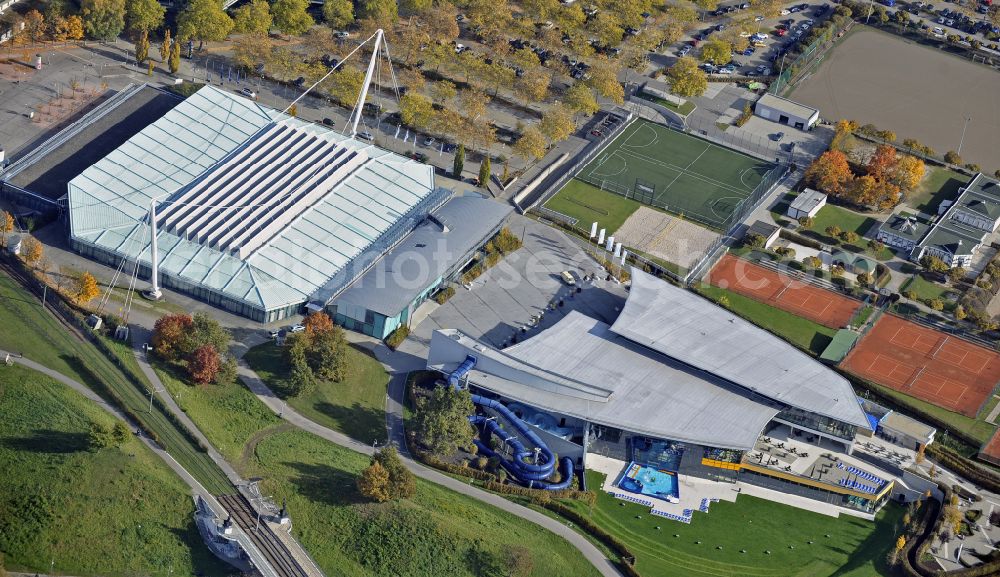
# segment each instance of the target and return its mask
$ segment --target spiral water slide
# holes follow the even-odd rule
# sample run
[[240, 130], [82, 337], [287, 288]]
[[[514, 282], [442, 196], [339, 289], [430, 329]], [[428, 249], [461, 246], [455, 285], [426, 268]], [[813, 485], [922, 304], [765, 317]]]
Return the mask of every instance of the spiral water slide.
[[[554, 473], [556, 465], [556, 457], [541, 438], [525, 423], [502, 403], [496, 400], [473, 394], [471, 398], [475, 406], [493, 410], [506, 420], [516, 431], [518, 435], [510, 435], [496, 419], [480, 415], [469, 415], [469, 421], [482, 431], [483, 439], [473, 441], [481, 454], [487, 457], [498, 457], [502, 465], [517, 482], [529, 488], [555, 490], [567, 488], [572, 482], [574, 467], [571, 457], [565, 457], [560, 460], [561, 481], [557, 483], [544, 481]], [[476, 357], [470, 355], [448, 376], [448, 383], [454, 389], [462, 388], [462, 380], [475, 365], [477, 361]], [[491, 448], [489, 441], [492, 436], [496, 436], [513, 451], [513, 459], [498, 453]], [[524, 438], [536, 449], [529, 449], [520, 439]]]

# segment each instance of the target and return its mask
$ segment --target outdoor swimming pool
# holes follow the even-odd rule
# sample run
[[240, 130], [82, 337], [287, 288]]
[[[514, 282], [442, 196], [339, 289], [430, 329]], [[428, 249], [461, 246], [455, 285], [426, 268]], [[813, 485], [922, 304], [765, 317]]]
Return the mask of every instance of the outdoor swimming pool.
[[625, 470], [619, 482], [618, 487], [630, 492], [642, 494], [672, 502], [677, 502], [679, 494], [676, 474], [637, 464], [632, 462]]

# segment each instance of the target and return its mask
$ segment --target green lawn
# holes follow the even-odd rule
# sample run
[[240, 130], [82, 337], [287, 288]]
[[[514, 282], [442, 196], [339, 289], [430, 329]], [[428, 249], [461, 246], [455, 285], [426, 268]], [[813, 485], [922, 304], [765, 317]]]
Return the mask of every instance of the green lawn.
[[795, 345], [816, 355], [820, 354], [832, 340], [837, 330], [827, 327], [728, 290], [708, 285], [701, 285], [697, 290], [714, 301], [724, 295], [728, 298], [730, 309], [759, 326], [770, 331]]
[[[890, 503], [878, 514], [875, 522], [844, 515], [834, 518], [746, 495], [740, 495], [735, 503], [723, 502], [712, 503], [708, 513], [695, 512], [692, 523], [688, 525], [650, 515], [649, 508], [619, 500], [599, 491], [597, 503], [593, 509], [580, 502], [565, 503], [591, 518], [624, 542], [636, 554], [636, 569], [645, 577], [705, 576], [776, 577], [870, 577], [874, 575], [890, 575], [883, 561], [896, 538], [894, 527], [904, 512], [902, 507]], [[588, 471], [588, 486], [599, 487], [605, 476]]]
[[[21, 352], [31, 359], [83, 383], [112, 402], [111, 390], [123, 401], [124, 407], [136, 415], [146, 427], [153, 431], [172, 456], [208, 489], [214, 493], [228, 492], [233, 488], [225, 476], [205, 453], [201, 452], [186, 432], [173, 423], [159, 405], [154, 404], [153, 411], [149, 412], [148, 382], [138, 387], [107, 357], [91, 343], [75, 337], [51, 314], [41, 308], [39, 301], [4, 273], [0, 274], [0, 348]], [[129, 350], [122, 343], [110, 343], [117, 357], [133, 368], [137, 368]]]
[[662, 98], [639, 91], [638, 94], [639, 97], [649, 101], [654, 102], [678, 114], [678, 115], [686, 117], [698, 107], [690, 100], [686, 100], [684, 104], [679, 106]]
[[[499, 510], [421, 480], [415, 497], [394, 503], [376, 504], [365, 501], [355, 490], [355, 476], [368, 462], [368, 457], [337, 446], [311, 434], [280, 424], [242, 385], [191, 387], [168, 375], [166, 386], [176, 392], [180, 403], [213, 444], [228, 456], [241, 455], [232, 463], [244, 477], [262, 476], [264, 493], [280, 502], [287, 499], [296, 535], [327, 574], [349, 576], [493, 576], [501, 573], [495, 566], [512, 549], [522, 549], [532, 561], [531, 576], [595, 577], [598, 573], [565, 540]], [[384, 400], [385, 374], [379, 375], [373, 388], [380, 388]]]
[[572, 178], [558, 193], [545, 203], [546, 208], [577, 219], [576, 226], [584, 230], [589, 234], [591, 223], [598, 222], [599, 228], [605, 228], [608, 235], [614, 234], [631, 214], [642, 205], [638, 202], [614, 193], [603, 191], [585, 182]]
[[[382, 365], [367, 351], [350, 345], [347, 355], [349, 374], [343, 382], [321, 381], [314, 392], [303, 396], [285, 399], [294, 409], [310, 419], [366, 443], [378, 440], [384, 440], [386, 436], [385, 405], [389, 376]], [[287, 372], [281, 349], [272, 343], [264, 343], [248, 351], [244, 358], [265, 382], [278, 394], [284, 397], [284, 382]]]
[[225, 385], [192, 385], [185, 383], [185, 376], [177, 366], [155, 361], [154, 368], [167, 389], [185, 413], [197, 424], [199, 428], [225, 458], [234, 465], [241, 459], [244, 447], [257, 432], [282, 422], [279, 418], [255, 398], [251, 392], [240, 383]]
[[38, 373], [16, 366], [0, 368], [0, 457], [4, 472], [0, 477], [0, 550], [5, 554], [7, 569], [29, 572], [49, 572], [53, 565], [55, 574], [115, 576], [165, 574], [172, 570], [174, 575], [228, 575], [228, 567], [214, 558], [203, 544], [192, 519], [193, 505], [188, 489], [161, 460], [133, 437], [120, 448], [107, 448], [94, 453], [87, 448], [90, 423], [112, 424], [114, 419], [73, 390]]
[[968, 177], [945, 168], [928, 165], [924, 178], [914, 191], [907, 197], [906, 204], [919, 211], [932, 215], [937, 214], [938, 207], [942, 201], [952, 199], [956, 196], [958, 189], [969, 181]]
[[948, 286], [930, 281], [924, 278], [920, 274], [916, 274], [901, 287], [901, 294], [911, 290], [916, 293], [917, 297], [921, 300], [939, 298], [948, 303], [945, 294], [958, 292]]
[[[876, 222], [875, 218], [834, 205], [828, 204], [819, 210], [814, 219], [813, 225], [807, 228], [803, 228], [800, 232], [809, 233], [823, 242], [830, 244], [838, 244], [825, 233], [827, 227], [836, 226], [843, 231], [852, 231], [861, 236]], [[860, 244], [859, 250], [864, 250], [866, 241], [859, 239], [858, 244]]]

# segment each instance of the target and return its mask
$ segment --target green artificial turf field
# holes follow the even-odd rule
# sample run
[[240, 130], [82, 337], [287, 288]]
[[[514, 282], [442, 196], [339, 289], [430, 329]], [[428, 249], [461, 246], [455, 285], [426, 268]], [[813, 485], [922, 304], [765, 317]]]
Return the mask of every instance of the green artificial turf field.
[[648, 121], [638, 120], [628, 127], [599, 155], [578, 174], [577, 178], [590, 184], [685, 217], [713, 228], [726, 228], [729, 220], [741, 202], [751, 195], [774, 165]]

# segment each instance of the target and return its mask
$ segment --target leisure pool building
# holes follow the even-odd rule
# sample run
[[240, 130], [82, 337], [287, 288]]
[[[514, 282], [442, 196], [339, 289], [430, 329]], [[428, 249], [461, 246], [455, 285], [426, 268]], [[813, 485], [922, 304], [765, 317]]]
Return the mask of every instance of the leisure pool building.
[[640, 490], [638, 497], [618, 490], [627, 479], [644, 470], [734, 484], [745, 483], [822, 502], [862, 514], [872, 514], [893, 495], [893, 478], [874, 472], [852, 457], [856, 438], [871, 438], [879, 428], [878, 421], [863, 409], [848, 380], [782, 340], [692, 292], [679, 288], [635, 269], [628, 299], [612, 326], [573, 310], [549, 329], [512, 346], [499, 350], [455, 330], [438, 330], [433, 333], [427, 367], [450, 375], [463, 362], [472, 367], [463, 376], [475, 391], [498, 399], [538, 429], [539, 436], [562, 456], [574, 456], [578, 469], [589, 467], [592, 462], [618, 462], [617, 480], [609, 478], [606, 488], [631, 500], [654, 505], [656, 497], [677, 499]]
[[[380, 339], [409, 322], [416, 307], [446, 281], [458, 275], [482, 247], [504, 224], [512, 208], [476, 195], [456, 197], [452, 190], [436, 185], [433, 167], [281, 112], [209, 85], [181, 101], [150, 87], [129, 89], [44, 145], [9, 172], [32, 176], [8, 180], [8, 194], [16, 203], [51, 198], [47, 206], [58, 207], [67, 221], [70, 246], [77, 252], [116, 268], [125, 260], [129, 272], [137, 259], [139, 277], [150, 278], [153, 259], [150, 221], [155, 221], [159, 281], [165, 286], [253, 320], [268, 323], [311, 310], [326, 309], [340, 324]], [[115, 146], [65, 176], [63, 197], [57, 190], [41, 195], [26, 190], [66, 165], [59, 150], [96, 149], [93, 141]], [[160, 115], [115, 140], [108, 135], [134, 117], [136, 110]], [[139, 100], [166, 103], [154, 111], [148, 106], [138, 107]]]

